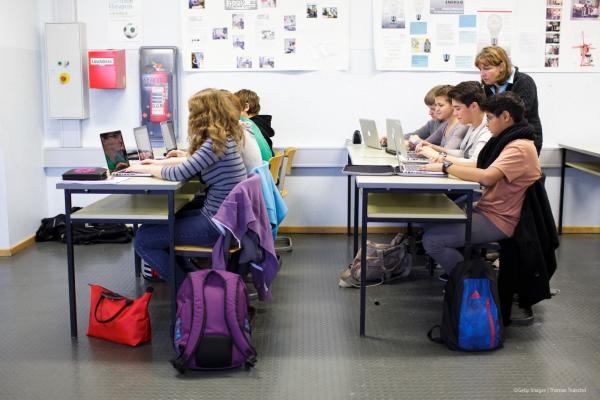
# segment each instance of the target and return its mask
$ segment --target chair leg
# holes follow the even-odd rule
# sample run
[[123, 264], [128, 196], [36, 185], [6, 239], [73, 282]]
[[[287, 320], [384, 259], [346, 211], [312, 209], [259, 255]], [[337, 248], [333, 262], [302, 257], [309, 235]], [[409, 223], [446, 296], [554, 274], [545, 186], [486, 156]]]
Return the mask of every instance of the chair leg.
[[290, 252], [293, 250], [292, 241], [291, 237], [285, 236], [278, 236], [275, 241], [275, 248], [276, 252]]

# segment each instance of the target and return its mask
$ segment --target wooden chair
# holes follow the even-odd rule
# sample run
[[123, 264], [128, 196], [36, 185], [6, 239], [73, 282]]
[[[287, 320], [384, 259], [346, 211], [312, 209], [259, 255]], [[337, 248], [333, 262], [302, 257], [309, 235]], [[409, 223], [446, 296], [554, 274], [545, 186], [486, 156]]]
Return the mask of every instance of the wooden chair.
[[269, 161], [269, 169], [273, 178], [274, 182], [277, 184], [279, 181], [282, 163], [283, 163], [284, 155], [283, 153], [277, 152]]
[[[297, 148], [293, 147], [289, 147], [284, 150], [284, 160], [281, 168], [283, 173], [281, 174], [278, 186], [279, 191], [284, 198], [287, 196], [288, 192], [285, 186], [285, 176], [291, 175], [293, 160], [297, 150]], [[278, 252], [291, 252], [293, 249], [291, 237], [287, 236], [278, 236], [275, 241], [275, 250]]]

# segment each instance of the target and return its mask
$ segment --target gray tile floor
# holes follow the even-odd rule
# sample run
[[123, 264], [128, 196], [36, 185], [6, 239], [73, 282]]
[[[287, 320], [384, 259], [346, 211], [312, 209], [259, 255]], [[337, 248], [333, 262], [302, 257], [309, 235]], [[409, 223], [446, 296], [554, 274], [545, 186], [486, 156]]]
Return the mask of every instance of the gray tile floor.
[[294, 252], [284, 255], [284, 264], [274, 286], [274, 301], [260, 305], [253, 338], [259, 354], [259, 365], [251, 371], [237, 370], [219, 373], [194, 373], [178, 376], [167, 360], [173, 355], [169, 341], [169, 307], [167, 286], [159, 283], [151, 303], [153, 343], [134, 349], [86, 337], [89, 297], [87, 283], [96, 282], [129, 296], [142, 294], [145, 283], [133, 277], [131, 245], [76, 246], [80, 336], [77, 341], [69, 338], [65, 251], [62, 245], [54, 243], [39, 244], [11, 258], [0, 258], [0, 399], [422, 399], [528, 399], [551, 398], [600, 399], [600, 235], [565, 235], [559, 253], [560, 266], [552, 285], [562, 291], [559, 296], [534, 307], [536, 322], [533, 326], [509, 328], [504, 349], [491, 353], [481, 354], [456, 353], [428, 341], [425, 333], [441, 319], [442, 284], [420, 267], [406, 280], [368, 290], [367, 338], [358, 337], [358, 290], [337, 288], [337, 275], [350, 260], [352, 240], [342, 235], [294, 235]]

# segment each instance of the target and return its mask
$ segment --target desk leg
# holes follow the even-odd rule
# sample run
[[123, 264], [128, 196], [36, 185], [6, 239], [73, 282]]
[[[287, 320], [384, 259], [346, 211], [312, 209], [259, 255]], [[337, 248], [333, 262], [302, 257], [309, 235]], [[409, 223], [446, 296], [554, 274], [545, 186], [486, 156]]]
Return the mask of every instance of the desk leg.
[[72, 237], [71, 208], [72, 208], [71, 197], [71, 190], [65, 190], [65, 228], [67, 252], [68, 274], [68, 291], [69, 301], [70, 323], [71, 338], [77, 338], [78, 334], [77, 323], [77, 315], [76, 298], [75, 281], [74, 258], [74, 253]]
[[563, 216], [563, 210], [564, 190], [565, 172], [566, 166], [566, 154], [567, 150], [565, 148], [561, 148], [561, 170], [560, 191], [559, 200], [558, 223], [558, 234], [562, 236]]
[[351, 234], [351, 217], [352, 195], [352, 179], [351, 175], [348, 175], [347, 180], [347, 235], [350, 236]]
[[[135, 276], [139, 278], [141, 275], [141, 259], [137, 252], [136, 252], [134, 248], [134, 258], [135, 272]], [[133, 233], [134, 237], [135, 238], [138, 228], [137, 222], [132, 225], [133, 229]]]
[[[366, 251], [361, 251], [361, 262], [360, 295], [360, 336], [365, 336], [366, 292], [366, 281], [367, 277], [366, 264]], [[361, 248], [366, 250], [367, 232], [367, 223], [368, 189], [362, 189], [362, 213], [361, 236]]]
[[169, 282], [171, 294], [171, 331], [172, 333], [175, 326], [176, 310], [176, 279], [175, 248], [175, 222], [174, 199], [175, 195], [174, 191], [168, 191], [168, 219], [169, 241], [169, 268], [171, 272]]
[[473, 192], [472, 190], [467, 193], [466, 209], [467, 219], [465, 233], [465, 243], [464, 252], [465, 250], [464, 259], [469, 261], [471, 257], [471, 242], [472, 226], [473, 204]]
[[354, 186], [354, 211], [353, 242], [353, 257], [355, 257], [357, 253], [358, 249], [358, 228], [359, 224], [358, 217], [358, 212], [360, 201], [360, 197], [359, 190], [355, 181]]

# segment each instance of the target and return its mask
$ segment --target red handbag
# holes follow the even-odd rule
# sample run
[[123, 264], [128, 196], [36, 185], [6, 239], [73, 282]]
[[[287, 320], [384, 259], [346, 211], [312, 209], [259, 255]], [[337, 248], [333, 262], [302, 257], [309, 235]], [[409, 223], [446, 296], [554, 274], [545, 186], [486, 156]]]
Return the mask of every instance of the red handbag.
[[126, 345], [136, 346], [151, 340], [151, 327], [148, 309], [148, 305], [154, 288], [149, 287], [141, 297], [136, 299], [130, 299], [98, 285], [90, 284], [91, 296], [89, 323], [87, 335]]

